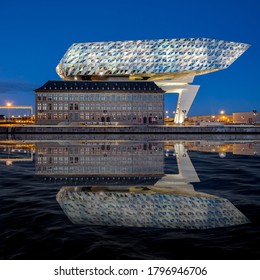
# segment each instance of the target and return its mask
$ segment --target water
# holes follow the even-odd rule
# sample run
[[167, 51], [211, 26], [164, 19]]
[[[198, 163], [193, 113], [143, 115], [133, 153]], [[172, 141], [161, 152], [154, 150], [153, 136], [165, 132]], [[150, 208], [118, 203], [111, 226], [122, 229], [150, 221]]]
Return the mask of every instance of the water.
[[260, 162], [259, 158], [260, 142], [256, 140], [204, 140], [144, 139], [137, 137], [131, 141], [94, 139], [66, 140], [0, 140], [0, 229], [0, 259], [259, 259], [260, 255]]

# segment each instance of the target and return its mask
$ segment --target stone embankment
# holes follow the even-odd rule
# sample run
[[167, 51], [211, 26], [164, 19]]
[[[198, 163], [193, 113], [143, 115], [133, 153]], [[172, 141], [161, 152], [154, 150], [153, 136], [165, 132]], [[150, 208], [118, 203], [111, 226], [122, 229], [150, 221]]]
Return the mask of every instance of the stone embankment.
[[260, 134], [260, 126], [247, 126], [243, 125], [239, 126], [221, 126], [219, 127], [215, 126], [209, 127], [195, 126], [50, 126], [39, 126], [33, 125], [31, 126], [0, 126], [0, 134]]

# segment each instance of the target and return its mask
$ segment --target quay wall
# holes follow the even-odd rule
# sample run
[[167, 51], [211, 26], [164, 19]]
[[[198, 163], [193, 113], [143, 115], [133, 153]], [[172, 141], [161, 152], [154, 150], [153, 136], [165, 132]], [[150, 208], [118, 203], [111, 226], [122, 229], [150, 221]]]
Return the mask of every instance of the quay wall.
[[50, 126], [32, 126], [0, 126], [0, 134], [260, 134], [260, 126], [223, 126], [217, 127], [185, 126]]

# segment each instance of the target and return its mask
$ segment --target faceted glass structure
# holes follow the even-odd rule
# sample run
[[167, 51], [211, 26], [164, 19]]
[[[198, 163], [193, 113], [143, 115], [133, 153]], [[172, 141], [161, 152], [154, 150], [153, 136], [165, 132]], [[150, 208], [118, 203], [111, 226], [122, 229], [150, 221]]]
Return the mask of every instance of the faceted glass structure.
[[197, 75], [218, 70], [224, 69], [231, 65], [249, 46], [248, 44], [225, 41], [205, 38], [191, 38], [189, 39], [165, 39], [149, 40], [127, 41], [91, 42], [83, 43], [75, 43], [69, 48], [60, 62], [56, 69], [59, 76], [64, 79], [69, 79], [75, 77], [81, 77], [97, 75], [106, 76], [139, 76], [149, 78], [166, 74], [191, 72]]

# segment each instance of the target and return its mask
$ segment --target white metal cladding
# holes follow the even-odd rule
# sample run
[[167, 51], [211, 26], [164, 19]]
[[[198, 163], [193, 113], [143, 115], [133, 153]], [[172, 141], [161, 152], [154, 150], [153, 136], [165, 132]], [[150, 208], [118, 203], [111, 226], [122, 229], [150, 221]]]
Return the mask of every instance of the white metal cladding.
[[231, 65], [249, 46], [248, 44], [204, 38], [192, 38], [188, 39], [165, 39], [149, 40], [127, 41], [91, 42], [73, 44], [67, 51], [57, 67], [57, 72], [61, 78], [68, 77], [90, 75], [144, 75], [164, 73], [184, 72], [195, 71], [211, 71], [224, 69]]

